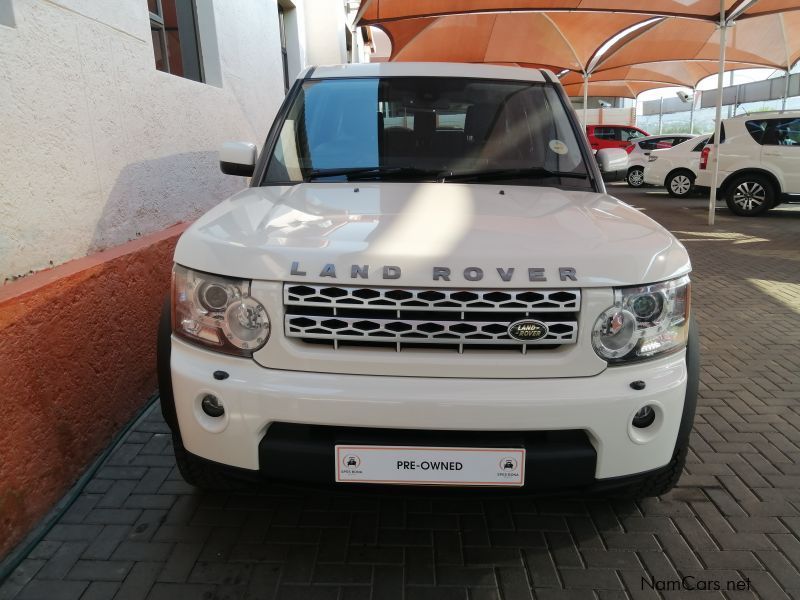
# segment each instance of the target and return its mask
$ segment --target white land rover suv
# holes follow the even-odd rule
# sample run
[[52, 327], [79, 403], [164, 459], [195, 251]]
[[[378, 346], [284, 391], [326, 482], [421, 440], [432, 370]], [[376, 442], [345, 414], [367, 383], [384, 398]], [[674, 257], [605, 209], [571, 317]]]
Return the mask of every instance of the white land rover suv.
[[696, 185], [700, 188], [709, 189], [712, 185], [715, 154], [719, 149], [718, 191], [730, 210], [738, 216], [757, 216], [787, 200], [798, 200], [800, 193], [800, 110], [744, 115], [725, 120], [721, 124], [721, 144], [717, 145], [712, 138], [702, 151]]
[[186, 480], [203, 488], [228, 487], [263, 478], [338, 484], [383, 484], [521, 487], [532, 490], [609, 491], [636, 496], [661, 494], [676, 484], [685, 458], [696, 402], [698, 378], [698, 339], [690, 318], [690, 263], [686, 250], [669, 232], [635, 209], [607, 195], [586, 139], [557, 79], [548, 71], [487, 65], [388, 63], [307, 69], [288, 94], [257, 160], [254, 145], [227, 145], [220, 154], [223, 172], [252, 176], [250, 187], [218, 205], [186, 230], [176, 248], [172, 292], [161, 326], [159, 356], [162, 411], [172, 430], [177, 463]]

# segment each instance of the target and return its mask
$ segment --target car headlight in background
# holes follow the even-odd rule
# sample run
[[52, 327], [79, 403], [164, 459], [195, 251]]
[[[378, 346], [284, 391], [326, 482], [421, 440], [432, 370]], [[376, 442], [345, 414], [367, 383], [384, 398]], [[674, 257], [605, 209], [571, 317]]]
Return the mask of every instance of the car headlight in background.
[[685, 347], [688, 337], [690, 302], [690, 283], [688, 275], [674, 280], [649, 285], [614, 289], [615, 304], [602, 313], [595, 323], [592, 333], [592, 343], [597, 354], [612, 364], [646, 359], [677, 351]]
[[172, 301], [173, 305], [173, 332], [180, 337], [221, 352], [242, 356], [250, 356], [267, 342], [270, 331], [270, 321], [263, 305], [250, 296], [251, 281], [213, 275], [195, 271], [176, 264], [173, 271]]

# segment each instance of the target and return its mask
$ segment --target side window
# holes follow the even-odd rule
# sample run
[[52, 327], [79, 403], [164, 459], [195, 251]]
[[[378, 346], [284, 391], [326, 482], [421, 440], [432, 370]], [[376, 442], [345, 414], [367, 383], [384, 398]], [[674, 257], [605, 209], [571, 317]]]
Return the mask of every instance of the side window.
[[764, 138], [767, 131], [768, 120], [762, 119], [760, 120], [752, 120], [745, 123], [747, 129], [754, 141], [759, 144], [769, 144], [769, 141]]
[[594, 132], [594, 137], [604, 140], [614, 141], [616, 139], [616, 129], [609, 127], [595, 127]]
[[[720, 124], [720, 143], [725, 143], [726, 139], [725, 128], [724, 122]], [[711, 135], [707, 143], [709, 145], [713, 145], [715, 144], [714, 135]]]
[[692, 152], [698, 152], [702, 151], [702, 150], [708, 142], [708, 140], [703, 140], [692, 148]]
[[463, 110], [453, 111], [454, 110], [444, 111], [436, 110], [436, 130], [442, 130], [463, 131], [465, 126], [466, 114], [468, 106], [464, 105]]
[[620, 139], [623, 141], [630, 141], [644, 136], [641, 132], [635, 129], [627, 128], [620, 128], [619, 130], [621, 137]]
[[153, 48], [156, 68], [162, 71], [200, 82], [204, 81], [198, 38], [196, 8], [193, 0], [148, 0]]
[[800, 145], [800, 119], [781, 119], [781, 120], [773, 122], [773, 127], [775, 131], [778, 145], [793, 146]]
[[284, 91], [287, 95], [290, 88], [289, 70], [286, 28], [286, 20], [285, 9], [279, 3], [278, 8], [278, 13], [279, 33], [281, 50], [283, 73]]
[[653, 150], [657, 148], [657, 144], [661, 141], [659, 140], [652, 139], [650, 140], [643, 140], [638, 142], [639, 146], [642, 150]]

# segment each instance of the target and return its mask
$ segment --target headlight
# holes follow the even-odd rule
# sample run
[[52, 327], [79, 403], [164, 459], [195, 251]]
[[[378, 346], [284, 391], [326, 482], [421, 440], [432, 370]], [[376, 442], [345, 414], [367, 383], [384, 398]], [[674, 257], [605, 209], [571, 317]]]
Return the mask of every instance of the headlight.
[[658, 157], [651, 154], [648, 158], [648, 162], [653, 162], [657, 160], [658, 158]]
[[250, 296], [251, 281], [224, 277], [193, 271], [176, 264], [173, 271], [173, 332], [184, 339], [207, 346], [221, 352], [249, 357], [266, 343], [270, 332], [270, 322], [264, 306]]
[[609, 362], [616, 363], [647, 359], [679, 350], [685, 347], [688, 335], [690, 302], [690, 284], [688, 275], [674, 280], [640, 287], [618, 288], [614, 290], [615, 304], [601, 314], [595, 323], [592, 333], [592, 343], [598, 355]]

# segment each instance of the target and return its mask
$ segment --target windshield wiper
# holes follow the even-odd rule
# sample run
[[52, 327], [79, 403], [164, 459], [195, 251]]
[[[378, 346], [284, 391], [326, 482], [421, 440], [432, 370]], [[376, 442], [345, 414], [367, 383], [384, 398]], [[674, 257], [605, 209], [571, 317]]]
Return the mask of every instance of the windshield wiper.
[[517, 178], [528, 179], [560, 178], [587, 179], [587, 175], [582, 173], [555, 171], [539, 167], [531, 167], [529, 168], [513, 168], [482, 170], [478, 170], [459, 172], [444, 172], [439, 174], [437, 178], [442, 181], [485, 181], [499, 179]]
[[355, 167], [349, 168], [313, 169], [306, 174], [305, 181], [311, 181], [315, 179], [328, 177], [345, 176], [348, 180], [379, 179], [386, 176], [406, 178], [412, 178], [417, 177], [421, 178], [436, 179], [437, 172], [410, 167]]

